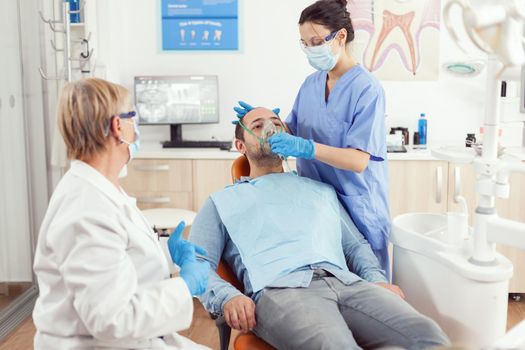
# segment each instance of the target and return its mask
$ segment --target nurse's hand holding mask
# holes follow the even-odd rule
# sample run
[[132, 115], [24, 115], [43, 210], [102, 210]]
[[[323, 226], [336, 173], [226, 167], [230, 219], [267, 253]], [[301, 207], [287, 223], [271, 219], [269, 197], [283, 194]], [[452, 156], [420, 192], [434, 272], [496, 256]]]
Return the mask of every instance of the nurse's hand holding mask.
[[311, 160], [314, 159], [315, 153], [315, 148], [313, 140], [309, 140], [286, 133], [280, 133], [271, 137], [268, 141], [271, 147], [273, 153], [275, 153], [285, 157], [294, 156], [292, 157], [307, 159]]

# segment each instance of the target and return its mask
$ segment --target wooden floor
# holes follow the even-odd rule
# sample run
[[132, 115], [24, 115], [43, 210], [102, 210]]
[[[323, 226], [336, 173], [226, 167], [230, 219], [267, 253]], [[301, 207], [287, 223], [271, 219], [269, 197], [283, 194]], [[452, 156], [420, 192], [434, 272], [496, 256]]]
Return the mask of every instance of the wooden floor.
[[7, 306], [20, 295], [30, 288], [32, 285], [32, 283], [23, 282], [21, 283], [0, 283], [0, 311]]
[[[180, 333], [196, 342], [210, 347], [213, 349], [219, 349], [218, 334], [214, 321], [210, 319], [208, 313], [204, 310], [199, 302], [195, 300], [195, 309], [194, 318], [191, 327], [186, 331]], [[26, 350], [33, 349], [32, 343], [35, 329], [30, 317], [12, 334], [0, 345], [0, 350]], [[525, 319], [525, 299], [519, 302], [513, 301], [509, 301], [508, 323], [506, 328], [511, 328], [518, 323]], [[236, 335], [235, 331], [232, 335], [232, 342]], [[230, 343], [230, 350], [232, 348]]]

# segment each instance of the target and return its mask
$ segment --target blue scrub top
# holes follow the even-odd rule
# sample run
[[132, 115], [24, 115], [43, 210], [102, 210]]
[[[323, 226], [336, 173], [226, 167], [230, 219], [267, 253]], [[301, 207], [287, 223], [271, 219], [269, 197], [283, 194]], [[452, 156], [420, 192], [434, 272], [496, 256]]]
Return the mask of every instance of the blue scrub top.
[[388, 183], [385, 122], [385, 98], [384, 91], [378, 80], [360, 65], [356, 65], [344, 74], [337, 82], [330, 93], [327, 102], [325, 98], [325, 91], [327, 72], [318, 71], [307, 78], [299, 90], [293, 109], [286, 122], [293, 134], [318, 143], [340, 148], [353, 148], [369, 153], [371, 158], [367, 167], [362, 173], [339, 169], [316, 160], [297, 159], [298, 174], [332, 185], [336, 190], [340, 200], [360, 231], [366, 238], [380, 259], [381, 264], [388, 272], [387, 246], [391, 226], [388, 199]]

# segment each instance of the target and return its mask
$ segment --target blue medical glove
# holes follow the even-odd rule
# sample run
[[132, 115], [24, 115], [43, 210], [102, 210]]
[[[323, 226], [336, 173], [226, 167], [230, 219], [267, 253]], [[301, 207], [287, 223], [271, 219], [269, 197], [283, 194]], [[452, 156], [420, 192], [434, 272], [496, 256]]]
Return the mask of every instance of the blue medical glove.
[[168, 249], [173, 262], [179, 266], [182, 266], [185, 262], [190, 261], [196, 261], [196, 253], [206, 256], [207, 254], [206, 250], [182, 238], [182, 234], [184, 230], [185, 226], [185, 222], [181, 221], [179, 224], [171, 234], [167, 242]]
[[237, 117], [240, 119], [244, 117], [247, 113], [254, 109], [254, 107], [242, 101], [240, 101], [238, 102], [241, 107], [234, 107], [234, 111], [237, 113]]
[[188, 261], [184, 263], [181, 267], [180, 273], [180, 277], [184, 280], [187, 285], [190, 292], [193, 296], [198, 296], [204, 293], [207, 289], [209, 272], [210, 268], [210, 264], [206, 261]]
[[[236, 113], [237, 113], [237, 117], [239, 120], [232, 121], [232, 124], [238, 124], [241, 119], [249, 112], [255, 108], [256, 108], [242, 101], [238, 102], [241, 107], [235, 107], [233, 108]], [[272, 110], [278, 117], [280, 112], [280, 108], [276, 108], [272, 109]]]
[[313, 140], [309, 140], [286, 133], [279, 133], [270, 137], [268, 141], [271, 147], [273, 153], [275, 153], [285, 157], [292, 156], [298, 158], [302, 158], [311, 160], [314, 159], [315, 153], [315, 149]]

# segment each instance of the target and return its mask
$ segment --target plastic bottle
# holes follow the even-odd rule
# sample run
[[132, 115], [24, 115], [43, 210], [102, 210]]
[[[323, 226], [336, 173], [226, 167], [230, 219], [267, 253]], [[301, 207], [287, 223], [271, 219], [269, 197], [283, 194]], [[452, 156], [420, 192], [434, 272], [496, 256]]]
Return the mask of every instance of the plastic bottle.
[[418, 122], [418, 126], [419, 140], [421, 145], [426, 145], [427, 143], [427, 120], [424, 113], [420, 113], [420, 118]]
[[465, 146], [468, 147], [472, 147], [472, 145], [476, 143], [476, 138], [474, 133], [467, 133], [467, 136], [465, 142]]
[[[80, 4], [80, 0], [68, 0], [70, 8], [70, 11], [79, 11], [81, 7]], [[80, 13], [71, 13], [70, 16], [70, 22], [73, 23], [80, 23]]]
[[419, 132], [417, 131], [416, 130], [413, 134], [413, 145], [419, 145], [420, 143]]

